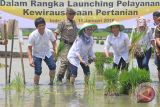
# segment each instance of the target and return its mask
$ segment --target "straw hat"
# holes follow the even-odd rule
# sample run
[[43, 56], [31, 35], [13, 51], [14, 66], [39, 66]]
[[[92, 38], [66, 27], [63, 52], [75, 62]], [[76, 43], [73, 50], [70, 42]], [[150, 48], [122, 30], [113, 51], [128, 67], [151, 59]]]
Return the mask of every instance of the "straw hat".
[[120, 27], [120, 31], [123, 31], [125, 28], [123, 25], [116, 21], [113, 22], [105, 29], [109, 32], [111, 32], [111, 27], [114, 26], [119, 26]]
[[84, 29], [88, 27], [92, 27], [92, 29], [93, 31], [97, 29], [97, 25], [96, 24], [84, 23], [80, 28], [78, 32], [79, 35], [81, 35]]

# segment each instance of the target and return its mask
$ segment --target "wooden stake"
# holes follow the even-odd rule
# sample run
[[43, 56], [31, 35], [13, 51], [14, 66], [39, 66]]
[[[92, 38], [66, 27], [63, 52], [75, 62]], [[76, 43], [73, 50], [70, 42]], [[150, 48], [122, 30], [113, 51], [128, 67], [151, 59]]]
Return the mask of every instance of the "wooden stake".
[[22, 47], [21, 42], [19, 42], [20, 53], [21, 61], [22, 70], [23, 76], [23, 81], [25, 85], [25, 77], [24, 64], [23, 60]]
[[15, 24], [15, 20], [13, 20], [13, 24], [12, 35], [13, 36], [12, 39], [11, 49], [10, 56], [10, 60], [9, 73], [9, 78], [8, 82], [10, 83], [11, 74], [12, 62], [13, 51], [14, 41], [14, 36]]
[[[5, 46], [5, 84], [7, 85], [8, 82], [7, 81], [8, 77], [7, 79], [8, 75], [7, 71], [8, 73], [7, 68], [7, 43]], [[4, 39], [7, 40], [7, 27], [5, 22], [4, 25]]]

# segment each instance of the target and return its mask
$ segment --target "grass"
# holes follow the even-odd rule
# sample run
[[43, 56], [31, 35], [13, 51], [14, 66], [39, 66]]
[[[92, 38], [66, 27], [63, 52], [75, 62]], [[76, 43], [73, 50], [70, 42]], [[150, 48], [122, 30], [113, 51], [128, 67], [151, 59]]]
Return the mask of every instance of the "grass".
[[96, 37], [107, 37], [107, 36], [109, 33], [104, 30], [99, 30], [101, 31], [97, 31], [93, 32], [93, 36]]
[[97, 38], [96, 43], [99, 44], [99, 40]]
[[8, 90], [16, 90], [16, 92], [22, 92], [24, 90], [25, 86], [23, 82], [23, 80], [22, 75], [18, 73], [15, 78], [16, 79], [12, 80], [11, 84], [8, 85], [3, 89]]
[[104, 72], [104, 80], [105, 86], [104, 91], [105, 89], [105, 95], [117, 95], [119, 93], [119, 89], [118, 76], [119, 75], [117, 69], [109, 68], [107, 68]]
[[138, 49], [139, 45], [138, 47], [137, 42], [141, 39], [145, 32], [135, 32], [131, 31], [133, 32], [129, 35], [131, 41], [131, 45], [129, 50], [130, 58], [132, 60], [130, 60], [133, 68], [133, 60], [135, 52], [139, 52], [139, 56], [140, 54], [140, 50], [138, 50], [139, 48]]
[[96, 52], [95, 55], [96, 57], [95, 66], [98, 74], [102, 75], [104, 71], [104, 64], [109, 64], [113, 62], [113, 57], [106, 58], [105, 54], [103, 53], [105, 52]]
[[105, 56], [104, 53], [100, 52], [96, 52], [95, 55], [96, 57], [95, 66], [98, 74], [102, 75], [104, 71], [104, 65], [106, 58], [105, 60]]
[[121, 87], [121, 93], [125, 94], [129, 94], [129, 92], [133, 92], [138, 85], [144, 82], [148, 82], [152, 81], [150, 79], [149, 72], [143, 69], [136, 68], [132, 68], [129, 72], [126, 71], [121, 73], [119, 79], [119, 80]]
[[88, 84], [89, 93], [90, 92], [94, 92], [96, 87], [96, 72], [92, 72], [89, 79]]
[[56, 50], [55, 60], [57, 61], [58, 58], [61, 52], [64, 50], [65, 46], [63, 42], [59, 42], [59, 44]]
[[100, 42], [101, 45], [104, 45], [104, 41], [102, 39]]

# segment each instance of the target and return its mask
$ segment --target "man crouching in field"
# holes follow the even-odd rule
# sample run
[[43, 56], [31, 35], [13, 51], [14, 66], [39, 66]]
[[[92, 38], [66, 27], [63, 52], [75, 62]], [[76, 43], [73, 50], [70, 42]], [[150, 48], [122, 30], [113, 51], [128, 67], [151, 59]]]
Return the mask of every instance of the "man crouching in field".
[[49, 42], [51, 42], [53, 46], [53, 50], [55, 50], [56, 39], [51, 30], [50, 30], [45, 27], [46, 25], [46, 23], [44, 19], [40, 17], [35, 20], [35, 22], [36, 30], [32, 32], [29, 36], [28, 45], [28, 54], [30, 66], [34, 67], [35, 73], [34, 80], [34, 84], [38, 85], [39, 83], [40, 76], [42, 72], [42, 60], [44, 60], [48, 67], [50, 71], [49, 74], [50, 78], [50, 82], [49, 85], [52, 85], [53, 83], [54, 78], [55, 74], [56, 65], [53, 58], [52, 52], [50, 50], [49, 46]]

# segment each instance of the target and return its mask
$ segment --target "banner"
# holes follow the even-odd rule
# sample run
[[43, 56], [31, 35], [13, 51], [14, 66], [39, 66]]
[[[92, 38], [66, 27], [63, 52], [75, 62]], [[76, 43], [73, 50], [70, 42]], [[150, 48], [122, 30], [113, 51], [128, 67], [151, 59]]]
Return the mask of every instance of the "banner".
[[93, 23], [97, 24], [99, 28], [104, 28], [110, 23], [115, 20], [120, 22], [126, 26], [127, 27], [134, 27], [132, 26], [136, 23], [136, 19], [140, 16], [144, 16], [148, 21], [149, 26], [153, 27], [153, 24], [152, 13], [160, 9], [160, 1], [158, 0], [0, 0], [0, 17], [5, 20], [11, 19], [15, 19], [18, 20], [21, 28], [35, 28], [34, 23], [35, 18], [40, 17], [46, 18], [45, 19], [47, 23], [47, 27], [52, 28], [56, 28], [58, 22], [65, 19], [66, 17], [65, 15], [66, 7], [70, 7], [74, 9], [77, 13], [76, 14], [75, 19], [78, 25], [80, 25], [87, 22], [89, 23]]

